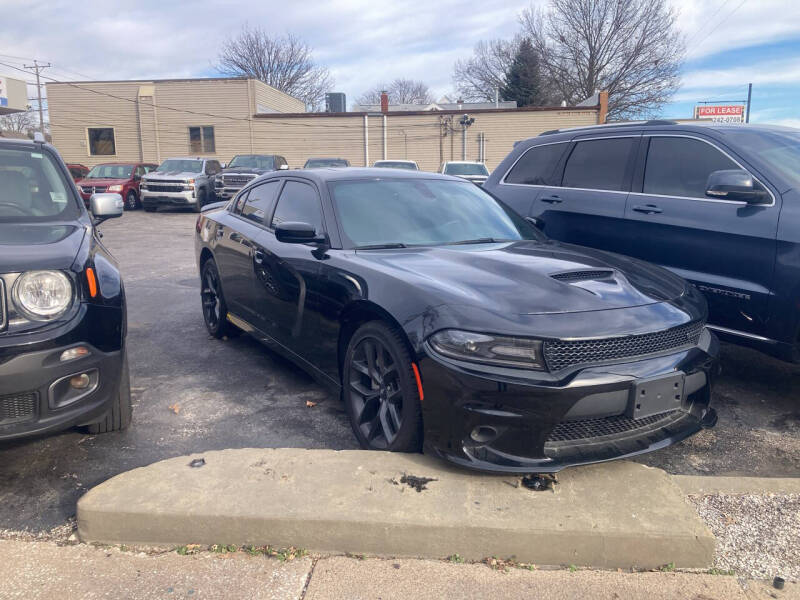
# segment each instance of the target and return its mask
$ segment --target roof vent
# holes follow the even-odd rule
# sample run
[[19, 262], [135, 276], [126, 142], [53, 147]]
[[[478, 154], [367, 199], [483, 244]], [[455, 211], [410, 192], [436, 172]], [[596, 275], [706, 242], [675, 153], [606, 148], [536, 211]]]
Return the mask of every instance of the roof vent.
[[608, 279], [612, 277], [614, 272], [611, 270], [582, 270], [578, 271], [571, 271], [552, 274], [549, 276], [552, 278], [567, 283], [574, 283], [583, 281]]

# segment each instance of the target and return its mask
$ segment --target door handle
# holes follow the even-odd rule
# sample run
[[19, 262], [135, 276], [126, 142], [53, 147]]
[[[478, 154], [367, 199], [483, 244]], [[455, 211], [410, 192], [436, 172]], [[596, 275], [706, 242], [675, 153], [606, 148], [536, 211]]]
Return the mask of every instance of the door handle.
[[562, 199], [557, 195], [551, 195], [553, 196], [549, 196], [541, 198], [541, 201], [553, 204], [561, 203]]
[[664, 212], [661, 208], [657, 206], [652, 204], [642, 205], [633, 206], [632, 209], [634, 211], [646, 214], [658, 214]]
[[263, 264], [263, 263], [265, 256], [263, 252], [259, 250], [255, 250], [253, 254], [254, 262], [259, 265]]

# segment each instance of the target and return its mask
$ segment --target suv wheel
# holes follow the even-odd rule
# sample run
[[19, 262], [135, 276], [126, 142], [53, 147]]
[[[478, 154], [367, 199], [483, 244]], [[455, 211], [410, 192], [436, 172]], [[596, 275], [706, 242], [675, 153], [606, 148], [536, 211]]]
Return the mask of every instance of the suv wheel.
[[118, 392], [116, 397], [112, 401], [108, 412], [102, 421], [88, 425], [87, 429], [90, 434], [104, 433], [124, 430], [129, 426], [132, 418], [132, 406], [131, 402], [129, 373], [127, 355], [123, 347], [123, 361]]
[[194, 211], [198, 213], [201, 212], [202, 208], [206, 203], [206, 192], [204, 188], [201, 188], [198, 192], [197, 198], [194, 207]]
[[127, 194], [125, 200], [125, 210], [134, 210], [138, 208], [138, 202], [136, 194], [132, 189]]

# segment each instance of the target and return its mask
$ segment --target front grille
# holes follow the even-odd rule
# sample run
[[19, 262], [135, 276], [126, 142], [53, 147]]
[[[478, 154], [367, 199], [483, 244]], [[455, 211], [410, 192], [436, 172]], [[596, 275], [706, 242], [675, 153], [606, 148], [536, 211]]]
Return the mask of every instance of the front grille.
[[615, 416], [576, 421], [564, 421], [558, 424], [549, 435], [547, 442], [563, 442], [596, 438], [606, 436], [612, 436], [649, 428], [661, 422], [672, 421], [682, 411], [675, 410], [638, 419], [634, 419], [624, 416]]
[[571, 340], [557, 340], [545, 342], [544, 347], [545, 360], [549, 369], [555, 371], [580, 364], [599, 364], [626, 358], [633, 358], [680, 348], [697, 344], [704, 327], [703, 322], [694, 322], [663, 331], [645, 334], [601, 339]]
[[572, 283], [582, 281], [608, 279], [613, 275], [613, 271], [609, 270], [585, 270], [581, 271], [574, 271], [557, 273], [550, 275], [551, 278], [568, 283]]
[[224, 174], [222, 177], [223, 184], [227, 187], [242, 187], [248, 183], [257, 176], [255, 175], [234, 175]]
[[178, 192], [183, 191], [184, 184], [182, 182], [180, 185], [170, 184], [165, 185], [161, 184], [152, 184], [148, 183], [144, 191], [153, 192]]
[[87, 194], [101, 193], [106, 192], [107, 186], [83, 186], [82, 191]]
[[38, 394], [36, 391], [4, 395], [0, 396], [0, 425], [4, 425], [26, 421], [35, 417], [38, 398]]

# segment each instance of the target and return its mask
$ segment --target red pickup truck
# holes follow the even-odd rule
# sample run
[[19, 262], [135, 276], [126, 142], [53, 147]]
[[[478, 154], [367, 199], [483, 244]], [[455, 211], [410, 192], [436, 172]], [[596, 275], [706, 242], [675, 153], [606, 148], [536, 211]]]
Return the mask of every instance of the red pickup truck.
[[158, 165], [149, 163], [106, 163], [97, 165], [91, 169], [87, 175], [76, 183], [84, 203], [88, 205], [90, 197], [94, 193], [110, 192], [120, 194], [124, 201], [126, 210], [133, 210], [141, 207], [139, 188], [142, 175], [156, 169]]

